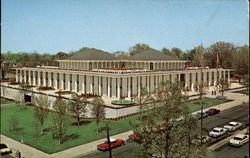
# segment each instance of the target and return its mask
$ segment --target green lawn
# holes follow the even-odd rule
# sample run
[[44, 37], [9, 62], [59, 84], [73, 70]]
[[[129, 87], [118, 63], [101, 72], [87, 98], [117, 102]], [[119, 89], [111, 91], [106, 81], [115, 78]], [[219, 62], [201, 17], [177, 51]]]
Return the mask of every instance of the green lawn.
[[[69, 139], [65, 142], [63, 144], [59, 145], [57, 140], [53, 139], [51, 132], [46, 132], [36, 140], [33, 136], [34, 134], [33, 107], [28, 106], [24, 109], [23, 106], [16, 106], [11, 106], [1, 108], [1, 133], [9, 137], [19, 141], [23, 138], [24, 143], [34, 147], [38, 149], [48, 153], [52, 153], [83, 144], [106, 137], [106, 131], [102, 130], [98, 135], [96, 132], [96, 125], [95, 121], [91, 120], [85, 120], [86, 124], [79, 127], [74, 126], [70, 125], [67, 132]], [[133, 117], [129, 118], [116, 121], [109, 121], [110, 130], [110, 134], [113, 135], [127, 131], [134, 129], [132, 128], [130, 121], [134, 125], [139, 123], [138, 117]], [[19, 121], [19, 131], [15, 133], [9, 132], [9, 119], [12, 115], [16, 115]], [[219, 104], [223, 102], [217, 99], [204, 99], [205, 103], [204, 104], [204, 108], [210, 107]], [[195, 111], [200, 109], [200, 104], [194, 103], [198, 101], [193, 101], [187, 103], [191, 110], [191, 111]], [[51, 114], [45, 123], [45, 128], [49, 128], [52, 124]], [[100, 128], [104, 129], [105, 125], [105, 121], [100, 123]], [[72, 124], [75, 120], [69, 118]]]
[[[204, 98], [203, 101], [203, 106], [204, 110], [206, 108], [210, 108], [208, 107], [214, 106], [219, 104], [223, 104], [221, 103], [229, 101], [229, 100], [222, 101], [222, 100], [211, 98]], [[201, 109], [200, 101], [198, 100], [193, 100], [195, 101], [191, 101], [187, 103], [187, 105], [190, 109], [191, 112], [197, 111]]]

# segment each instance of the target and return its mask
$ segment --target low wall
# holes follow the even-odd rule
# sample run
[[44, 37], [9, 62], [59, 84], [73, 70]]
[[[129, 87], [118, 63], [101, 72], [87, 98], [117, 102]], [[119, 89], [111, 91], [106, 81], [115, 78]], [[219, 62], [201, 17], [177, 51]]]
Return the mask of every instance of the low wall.
[[[106, 118], [111, 119], [112, 119], [132, 114], [138, 112], [138, 106], [130, 106], [132, 107], [121, 108], [117, 109], [108, 107], [105, 107], [106, 113]], [[1, 85], [1, 97], [8, 98], [8, 99], [21, 101], [22, 99], [20, 91], [18, 88], [11, 87], [9, 86]], [[47, 93], [41, 92], [36, 92], [32, 91], [34, 92], [26, 92], [26, 94], [31, 96], [33, 98], [37, 97], [41, 95], [48, 96], [49, 101], [50, 99], [51, 104], [49, 108], [53, 110], [52, 106], [57, 97], [55, 96], [45, 94]], [[86, 111], [86, 117], [92, 118], [91, 117], [91, 109], [90, 111], [91, 105], [87, 105]], [[68, 102], [70, 99], [64, 97], [64, 99]]]

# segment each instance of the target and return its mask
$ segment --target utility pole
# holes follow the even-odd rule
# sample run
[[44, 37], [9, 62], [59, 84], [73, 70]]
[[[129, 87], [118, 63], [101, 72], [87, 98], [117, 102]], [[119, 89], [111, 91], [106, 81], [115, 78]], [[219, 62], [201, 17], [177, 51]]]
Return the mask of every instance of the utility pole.
[[108, 123], [106, 123], [106, 126], [107, 138], [109, 146], [109, 158], [112, 158], [112, 152], [110, 139], [109, 132]]
[[201, 131], [201, 137], [200, 135], [201, 141], [201, 148], [202, 146], [203, 142], [202, 144], [203, 139], [202, 137], [203, 121], [203, 98], [202, 100], [204, 88], [203, 81], [203, 65], [204, 67], [203, 62], [203, 58], [204, 58], [203, 54], [204, 56], [203, 51], [203, 47], [201, 42], [201, 46], [200, 61], [200, 67], [201, 79], [201, 83], [199, 87], [200, 98], [201, 110], [201, 129], [200, 133]]

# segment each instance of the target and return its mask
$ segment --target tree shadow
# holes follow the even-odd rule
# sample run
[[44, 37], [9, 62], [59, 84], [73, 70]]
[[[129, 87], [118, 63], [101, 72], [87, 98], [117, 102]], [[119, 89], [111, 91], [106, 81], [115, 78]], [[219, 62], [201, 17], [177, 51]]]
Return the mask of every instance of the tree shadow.
[[[105, 127], [100, 127], [99, 130], [99, 132], [106, 131], [106, 127], [104, 126]], [[109, 132], [111, 129], [109, 126], [108, 128]]]
[[80, 135], [78, 134], [67, 134], [69, 135], [65, 135], [62, 141], [62, 143], [63, 143], [70, 140], [74, 140], [80, 138]]
[[[93, 121], [87, 120], [83, 120], [79, 122], [79, 126], [86, 125], [92, 122]], [[78, 126], [78, 123], [77, 122], [73, 122], [72, 125], [74, 126]]]

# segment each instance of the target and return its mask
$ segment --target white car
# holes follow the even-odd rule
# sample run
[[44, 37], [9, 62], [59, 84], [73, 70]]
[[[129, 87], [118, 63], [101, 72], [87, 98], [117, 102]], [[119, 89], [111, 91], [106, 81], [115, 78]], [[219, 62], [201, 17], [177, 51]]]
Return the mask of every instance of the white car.
[[238, 122], [229, 122], [228, 125], [226, 125], [223, 127], [229, 130], [227, 131], [231, 131], [229, 132], [234, 131], [242, 127], [244, 125], [242, 123]]
[[219, 127], [215, 127], [214, 129], [213, 127], [213, 130], [209, 132], [209, 136], [214, 137], [214, 138], [219, 137], [227, 133], [229, 131], [227, 129]]
[[236, 134], [238, 135], [234, 136], [235, 137], [229, 140], [229, 145], [236, 146], [241, 146], [249, 141], [249, 136], [245, 134]]

